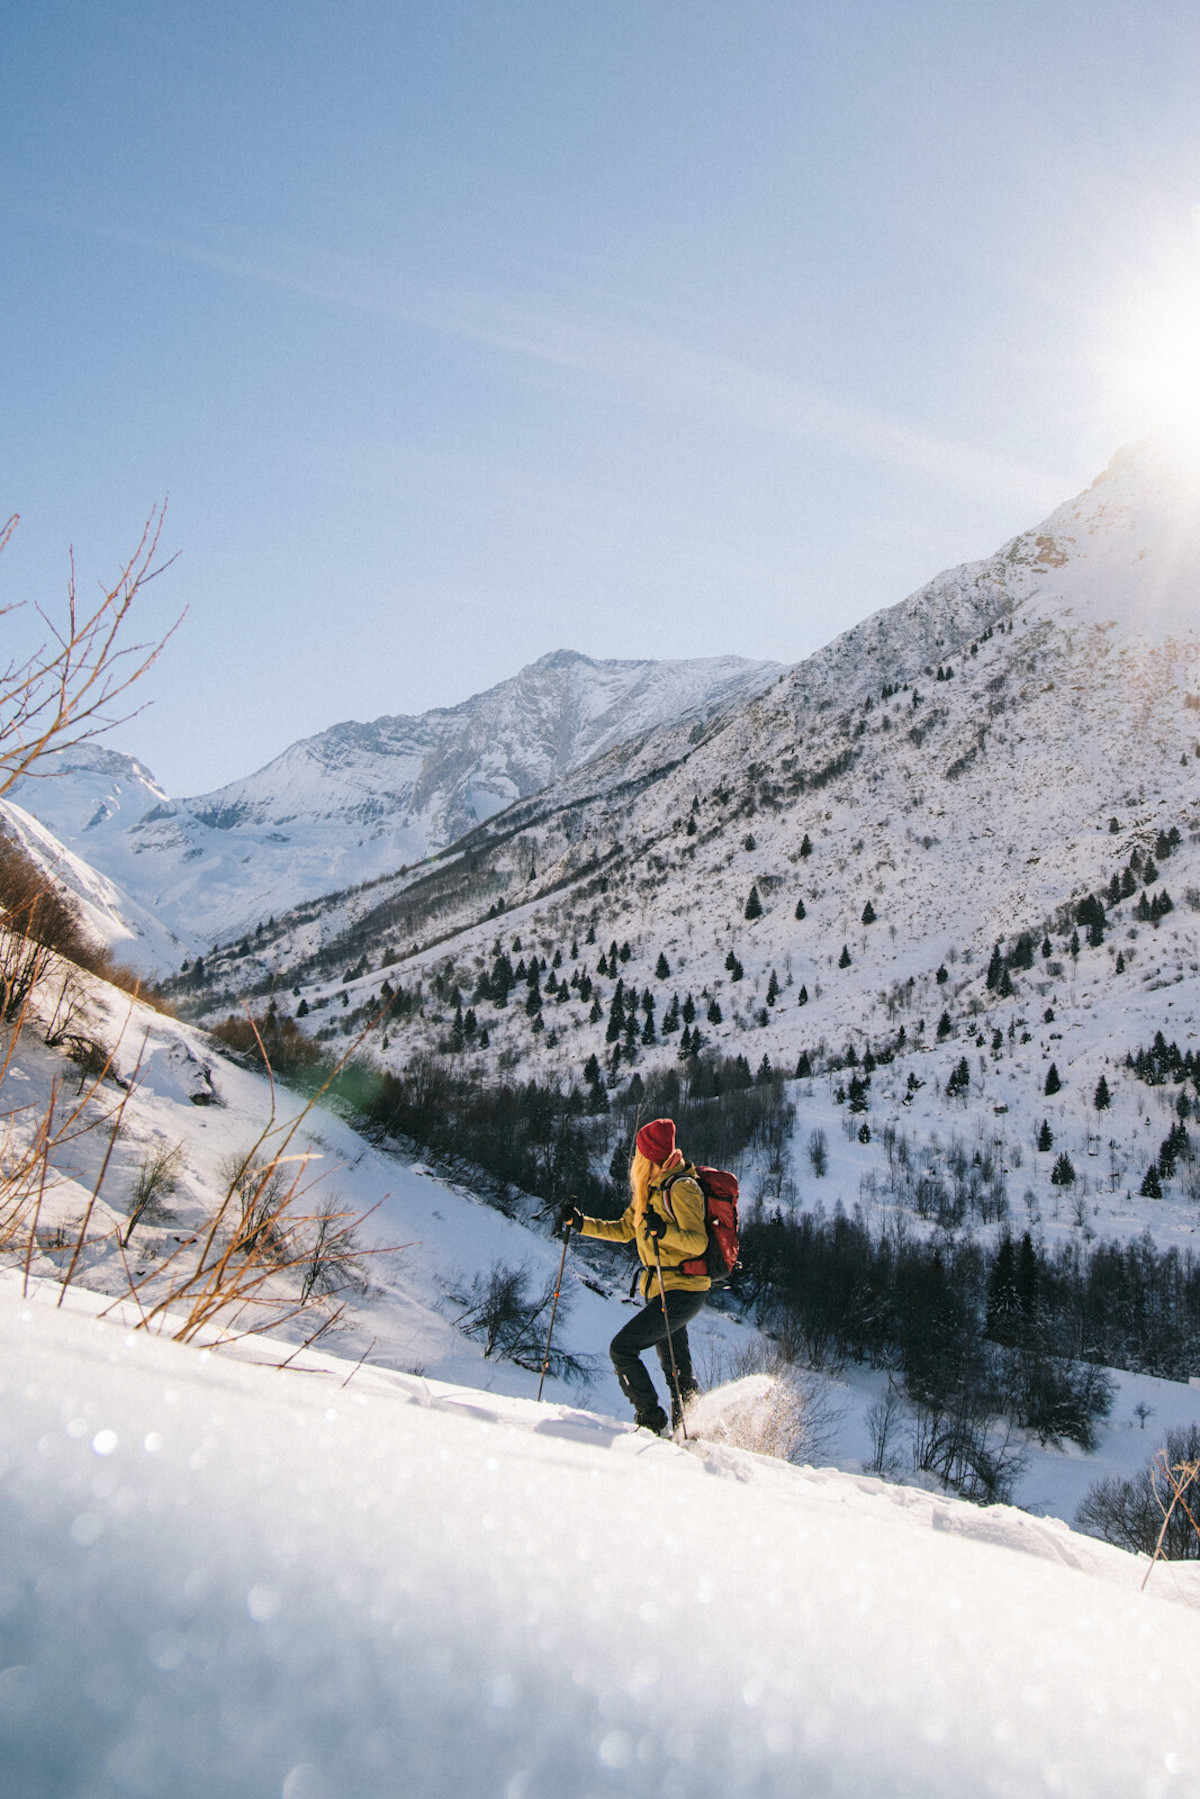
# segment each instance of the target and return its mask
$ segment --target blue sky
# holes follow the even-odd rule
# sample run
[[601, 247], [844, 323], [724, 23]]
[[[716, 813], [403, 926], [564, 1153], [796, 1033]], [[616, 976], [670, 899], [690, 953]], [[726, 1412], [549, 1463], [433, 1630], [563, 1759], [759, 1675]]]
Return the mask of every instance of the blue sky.
[[147, 631], [187, 606], [187, 619], [144, 687], [152, 707], [114, 737], [182, 795], [234, 778], [333, 721], [452, 703], [562, 645], [602, 657], [740, 654], [794, 660], [948, 565], [991, 550], [1090, 480], [1119, 444], [1152, 424], [1155, 397], [1139, 371], [1164, 314], [1192, 304], [1200, 212], [1200, 13], [1193, 4], [816, 4], [694, 0], [403, 0], [182, 5], [41, 0], [10, 15], [0, 70], [0, 509], [23, 518], [0, 567], [0, 600], [58, 600], [72, 542], [85, 583], [114, 569], [153, 503], [170, 494], [167, 540], [181, 558], [147, 602]]

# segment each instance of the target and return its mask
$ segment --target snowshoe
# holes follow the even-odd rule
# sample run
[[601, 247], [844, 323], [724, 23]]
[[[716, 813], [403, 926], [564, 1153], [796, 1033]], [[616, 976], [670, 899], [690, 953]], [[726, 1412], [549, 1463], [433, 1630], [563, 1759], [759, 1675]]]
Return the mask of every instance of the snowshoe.
[[668, 1434], [668, 1420], [667, 1415], [661, 1407], [656, 1407], [652, 1410], [642, 1411], [635, 1413], [635, 1425], [656, 1435], [661, 1436]]

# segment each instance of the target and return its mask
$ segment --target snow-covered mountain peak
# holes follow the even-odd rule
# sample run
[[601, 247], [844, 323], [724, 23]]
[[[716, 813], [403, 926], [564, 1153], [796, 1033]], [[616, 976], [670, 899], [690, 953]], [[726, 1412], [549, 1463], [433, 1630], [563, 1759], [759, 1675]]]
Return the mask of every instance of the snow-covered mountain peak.
[[1001, 553], [1024, 571], [1029, 614], [1056, 618], [1063, 623], [1114, 626], [1119, 640], [1147, 645], [1194, 637], [1200, 622], [1200, 460], [1164, 431], [1122, 449], [1089, 489], [1053, 512], [1043, 525], [1015, 540]]
[[[60, 779], [19, 781], [11, 797], [173, 932], [189, 954], [308, 899], [373, 880], [439, 851], [473, 828], [595, 758], [678, 720], [691, 725], [768, 685], [778, 665], [732, 657], [664, 662], [599, 660], [559, 649], [483, 693], [425, 714], [343, 722], [295, 744], [249, 777], [197, 798], [172, 801], [134, 759], [92, 746], [63, 759]], [[137, 925], [149, 959], [149, 941]]]

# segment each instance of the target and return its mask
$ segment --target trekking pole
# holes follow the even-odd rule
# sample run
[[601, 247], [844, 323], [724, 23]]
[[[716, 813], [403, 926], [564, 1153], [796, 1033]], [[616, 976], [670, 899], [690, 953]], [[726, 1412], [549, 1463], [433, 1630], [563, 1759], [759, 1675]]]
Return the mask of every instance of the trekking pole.
[[666, 1294], [663, 1278], [658, 1240], [656, 1236], [652, 1235], [660, 1296], [663, 1312], [672, 1378], [680, 1420], [680, 1426], [684, 1440], [688, 1440], [684, 1410], [668, 1314]]
[[[572, 1225], [569, 1220], [564, 1233], [562, 1254], [555, 1288], [543, 1362], [537, 1395], [537, 1401], [541, 1400], [545, 1377], [549, 1367], [552, 1335], [560, 1296], [567, 1252]], [[576, 1203], [575, 1196], [571, 1196], [572, 1204]]]

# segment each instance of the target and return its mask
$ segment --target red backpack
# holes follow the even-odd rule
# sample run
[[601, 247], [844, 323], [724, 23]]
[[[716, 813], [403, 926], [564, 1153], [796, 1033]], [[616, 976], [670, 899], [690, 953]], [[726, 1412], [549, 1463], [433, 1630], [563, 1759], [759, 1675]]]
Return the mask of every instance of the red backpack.
[[705, 1198], [705, 1221], [708, 1234], [708, 1247], [704, 1256], [687, 1260], [679, 1264], [678, 1272], [690, 1277], [706, 1275], [715, 1284], [725, 1283], [737, 1267], [739, 1254], [738, 1180], [731, 1172], [697, 1165], [692, 1172]]

